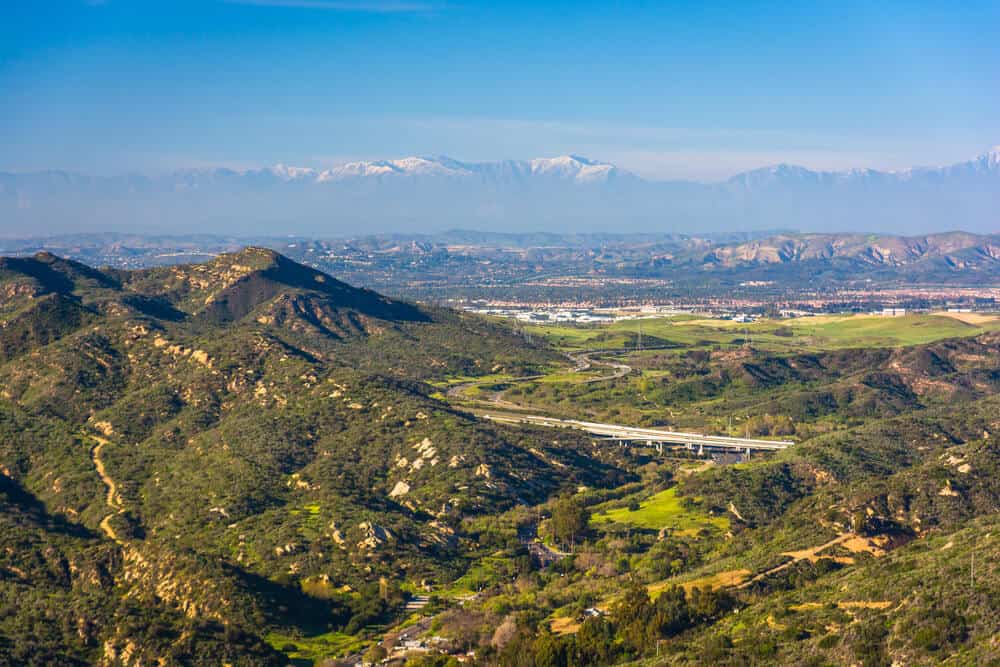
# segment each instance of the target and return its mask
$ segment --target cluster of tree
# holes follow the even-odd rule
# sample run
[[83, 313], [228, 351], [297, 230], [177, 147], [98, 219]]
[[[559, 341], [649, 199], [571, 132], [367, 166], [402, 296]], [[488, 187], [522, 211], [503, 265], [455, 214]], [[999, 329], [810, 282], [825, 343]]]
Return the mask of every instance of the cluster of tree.
[[571, 495], [561, 498], [554, 504], [550, 521], [550, 525], [553, 536], [560, 544], [572, 547], [587, 534], [590, 516], [590, 512], [579, 498]]
[[743, 423], [743, 429], [750, 437], [763, 436], [782, 436], [793, 435], [796, 431], [795, 425], [791, 417], [787, 415], [777, 415], [766, 414], [752, 416]]
[[609, 617], [596, 616], [585, 619], [576, 634], [559, 636], [545, 630], [533, 633], [527, 628], [520, 628], [501, 640], [496, 662], [501, 667], [537, 667], [604, 666], [628, 659], [633, 659], [655, 652], [658, 642], [669, 639], [699, 625], [711, 622], [734, 608], [737, 600], [726, 591], [714, 591], [710, 588], [692, 588], [689, 594], [680, 586], [669, 587], [653, 600], [644, 586], [634, 583], [614, 606]]

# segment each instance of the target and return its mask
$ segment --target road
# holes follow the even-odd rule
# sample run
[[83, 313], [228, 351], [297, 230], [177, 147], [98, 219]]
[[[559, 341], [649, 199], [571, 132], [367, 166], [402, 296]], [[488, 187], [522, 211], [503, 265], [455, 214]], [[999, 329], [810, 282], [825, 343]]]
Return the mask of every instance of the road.
[[519, 527], [517, 532], [519, 542], [528, 548], [529, 552], [540, 564], [544, 568], [561, 559], [572, 554], [551, 548], [542, 541], [538, 539], [537, 530], [538, 525], [536, 520], [528, 524]]
[[[631, 350], [602, 350], [596, 349], [572, 353], [566, 353], [566, 357], [574, 363], [573, 372], [582, 372], [588, 370], [593, 366], [605, 366], [613, 369], [611, 373], [585, 379], [581, 383], [590, 383], [614, 380], [624, 377], [630, 373], [633, 368], [623, 363], [605, 360], [594, 360], [592, 355], [627, 352]], [[488, 402], [502, 408], [514, 410], [523, 410], [528, 408], [507, 400], [503, 396], [505, 390], [493, 391], [486, 399], [471, 399], [465, 395], [465, 391], [473, 387], [488, 384], [512, 384], [537, 380], [546, 376], [541, 374], [535, 374], [498, 381], [470, 381], [457, 384], [447, 389], [447, 395], [451, 398], [462, 400], [476, 400]]]
[[634, 442], [642, 442], [687, 445], [741, 451], [751, 450], [764, 451], [774, 451], [781, 450], [793, 445], [792, 441], [767, 440], [708, 435], [686, 432], [679, 432], [648, 428], [635, 427], [568, 419], [561, 419], [539, 415], [519, 414], [485, 410], [474, 410], [475, 414], [482, 418], [505, 423], [522, 423], [555, 428], [568, 428], [584, 431], [590, 434], [610, 439]]
[[470, 388], [484, 384], [510, 384], [535, 380], [544, 377], [543, 375], [529, 375], [502, 381], [503, 382], [486, 382], [478, 381], [464, 382], [453, 386], [448, 389], [447, 394], [449, 397], [460, 400], [484, 400], [497, 406], [506, 409], [516, 410], [525, 409], [521, 405], [511, 402], [503, 398], [504, 389], [490, 393], [488, 398], [484, 399], [471, 399], [465, 395], [465, 391]]
[[[632, 442], [646, 442], [654, 444], [666, 444], [744, 452], [753, 451], [778, 451], [793, 445], [793, 441], [785, 441], [706, 435], [695, 433], [636, 427], [559, 418], [521, 413], [532, 408], [506, 400], [503, 396], [504, 390], [491, 392], [487, 399], [478, 401], [490, 404], [499, 410], [473, 408], [471, 412], [481, 418], [504, 423], [526, 423], [540, 426], [581, 430], [599, 437]], [[595, 365], [607, 366], [613, 370], [610, 374], [585, 379], [585, 383], [608, 381], [627, 376], [633, 369], [626, 364], [613, 361], [592, 359], [594, 355], [627, 352], [632, 350], [594, 349], [565, 354], [574, 363], [573, 372], [583, 372]], [[469, 400], [464, 394], [465, 390], [482, 383], [473, 381], [456, 385], [447, 391], [451, 398]], [[543, 375], [531, 375], [507, 380], [504, 384], [537, 380]], [[520, 411], [515, 413], [502, 411]]]
[[573, 372], [580, 372], [588, 370], [594, 365], [605, 366], [614, 369], [611, 374], [589, 378], [583, 381], [585, 383], [590, 383], [613, 380], [624, 377], [630, 373], [633, 368], [623, 363], [606, 360], [596, 360], [591, 357], [597, 354], [608, 354], [614, 352], [627, 352], [632, 350], [618, 350], [614, 351], [604, 350], [589, 350], [577, 353], [567, 353], [567, 357], [574, 362]]

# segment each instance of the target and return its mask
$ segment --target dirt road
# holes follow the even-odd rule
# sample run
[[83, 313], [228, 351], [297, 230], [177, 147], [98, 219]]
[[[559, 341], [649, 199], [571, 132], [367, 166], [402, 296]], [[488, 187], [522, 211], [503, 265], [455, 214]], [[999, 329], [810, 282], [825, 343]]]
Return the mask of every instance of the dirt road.
[[115, 481], [108, 475], [104, 464], [101, 458], [101, 450], [110, 443], [107, 439], [93, 435], [87, 436], [97, 442], [91, 451], [93, 464], [98, 475], [107, 489], [105, 499], [106, 505], [113, 511], [102, 519], [99, 525], [101, 530], [111, 539], [120, 544], [125, 543], [115, 532], [110, 522], [116, 516], [122, 514], [125, 510], [120, 498]]

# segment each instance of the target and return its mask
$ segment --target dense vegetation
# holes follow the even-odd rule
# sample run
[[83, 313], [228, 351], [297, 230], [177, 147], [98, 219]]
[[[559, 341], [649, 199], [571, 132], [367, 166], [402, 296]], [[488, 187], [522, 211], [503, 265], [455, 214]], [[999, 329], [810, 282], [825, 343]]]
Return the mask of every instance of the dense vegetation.
[[[458, 578], [468, 561], [469, 538], [462, 530], [463, 517], [539, 501], [581, 484], [613, 487], [629, 475], [591, 453], [573, 433], [557, 439], [480, 422], [434, 399], [427, 381], [456, 374], [521, 373], [548, 366], [558, 355], [532, 347], [493, 324], [442, 310], [420, 308], [348, 286], [269, 251], [250, 249], [209, 264], [134, 272], [98, 271], [48, 255], [2, 262], [0, 272], [5, 298], [0, 343], [0, 461], [4, 479], [56, 518], [87, 533], [66, 547], [77, 557], [99, 547], [117, 559], [95, 591], [110, 599], [152, 599], [154, 606], [130, 610], [128, 627], [109, 609], [91, 638], [65, 644], [66, 655], [84, 662], [98, 657], [110, 641], [159, 650], [143, 637], [157, 622], [186, 637], [182, 627], [159, 617], [171, 613], [223, 622], [228, 632], [294, 635], [342, 630], [352, 633], [395, 616], [409, 587]], [[23, 616], [10, 610], [0, 646], [25, 647]], [[7, 552], [15, 572], [30, 553]], [[216, 654], [205, 650], [203, 662], [217, 665]], [[4, 501], [5, 517], [18, 508]]]
[[[820, 335], [803, 324], [758, 324], [757, 341], [706, 340], [702, 331], [666, 326], [650, 334], [658, 349], [637, 351], [621, 329], [579, 329], [525, 337], [488, 320], [393, 300], [349, 286], [267, 250], [250, 249], [203, 264], [136, 271], [98, 270], [44, 254], [0, 263], [0, 664], [305, 664], [349, 657], [444, 666], [462, 656], [485, 665], [730, 664], [987, 664], [998, 659], [1000, 580], [996, 563], [1000, 486], [1000, 333], [956, 330], [949, 322], [903, 323], [893, 346], [859, 345], [829, 329]], [[501, 402], [550, 414], [797, 440], [790, 450], [735, 465], [644, 447], [617, 448], [574, 431], [507, 425], [474, 417], [475, 409]], [[630, 372], [605, 376], [598, 367], [572, 372], [559, 348], [572, 352], [591, 347], [620, 347]]]

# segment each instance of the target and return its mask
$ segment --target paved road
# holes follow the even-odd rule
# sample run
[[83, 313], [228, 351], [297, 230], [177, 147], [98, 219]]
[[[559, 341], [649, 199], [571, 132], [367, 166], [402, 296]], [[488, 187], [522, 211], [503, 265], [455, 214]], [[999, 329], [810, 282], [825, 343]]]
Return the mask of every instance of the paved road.
[[507, 413], [484, 410], [474, 411], [480, 417], [504, 423], [523, 423], [556, 428], [571, 428], [606, 438], [622, 440], [700, 446], [741, 451], [752, 450], [773, 451], [785, 449], [795, 443], [791, 441], [768, 440], [708, 435], [686, 432], [677, 432], [658, 429], [635, 427], [568, 419], [561, 419], [545, 416]]
[[[539, 415], [504, 412], [497, 410], [472, 408], [472, 412], [482, 418], [505, 423], [528, 423], [541, 426], [582, 430], [596, 436], [627, 441], [686, 445], [745, 452], [749, 450], [764, 451], [775, 451], [784, 449], [794, 444], [790, 441], [782, 441], [707, 435], [593, 422], [569, 419], [561, 419]], [[596, 365], [606, 366], [614, 370], [609, 374], [586, 379], [586, 383], [613, 380], [628, 375], [633, 369], [626, 364], [614, 361], [593, 359], [594, 355], [619, 353], [632, 351], [627, 349], [594, 349], [571, 353], [566, 355], [574, 364], [573, 372], [585, 371]], [[506, 400], [502, 390], [491, 393], [485, 402], [499, 409], [525, 411], [532, 408]], [[465, 398], [463, 391], [482, 382], [470, 382], [457, 385], [448, 390], [448, 395], [454, 398]], [[544, 376], [532, 375], [507, 380], [504, 384], [536, 380]]]
[[447, 394], [449, 397], [460, 400], [476, 400], [488, 402], [505, 409], [516, 410], [525, 409], [525, 407], [502, 398], [505, 390], [498, 390], [490, 393], [487, 399], [475, 399], [465, 396], [465, 391], [472, 387], [484, 384], [511, 384], [519, 382], [531, 381], [544, 377], [543, 375], [530, 375], [511, 379], [500, 382], [492, 382], [474, 381], [457, 384], [448, 389]]
[[[593, 365], [605, 366], [613, 369], [612, 373], [605, 375], [589, 378], [583, 381], [585, 383], [590, 383], [613, 380], [624, 377], [630, 373], [633, 368], [623, 363], [606, 360], [594, 360], [592, 355], [612, 353], [607, 350], [590, 350], [577, 353], [568, 353], [567, 356], [575, 365], [573, 369], [574, 372], [581, 372], [590, 369]], [[627, 352], [632, 350], [623, 350]], [[617, 350], [614, 352], [622, 352]]]
[[[592, 359], [593, 355], [628, 352], [632, 350], [602, 350], [597, 349], [565, 354], [574, 363], [573, 372], [582, 372], [588, 370], [594, 366], [605, 366], [613, 369], [611, 373], [586, 379], [582, 383], [592, 383], [612, 380], [624, 377], [630, 373], [632, 368], [625, 364], [613, 361]], [[475, 380], [454, 385], [447, 390], [447, 395], [452, 398], [462, 400], [476, 400], [488, 402], [506, 409], [519, 410], [530, 409], [525, 406], [520, 405], [507, 400], [503, 397], [505, 390], [501, 389], [490, 393], [486, 399], [471, 399], [465, 395], [465, 391], [473, 387], [485, 384], [512, 384], [537, 380], [546, 376], [541, 374], [537, 374], [513, 378], [499, 382]]]
[[520, 543], [526, 546], [533, 557], [538, 560], [542, 567], [544, 568], [561, 559], [572, 554], [554, 549], [538, 539], [537, 532], [537, 522], [535, 521], [518, 528], [518, 539]]

